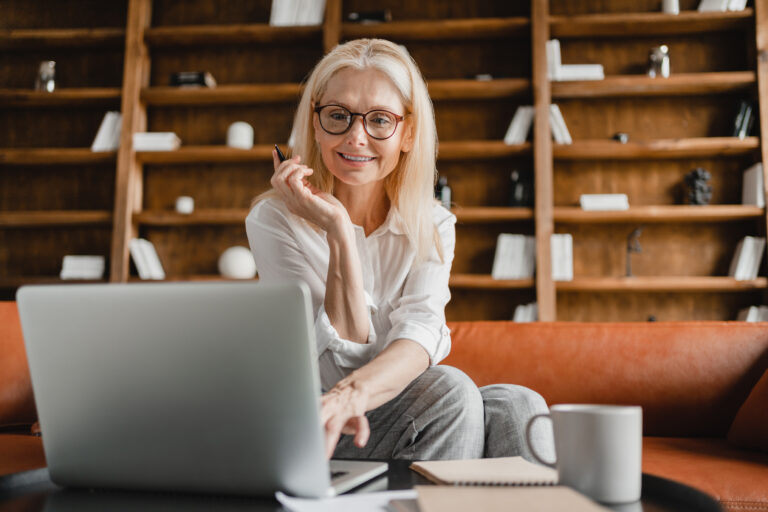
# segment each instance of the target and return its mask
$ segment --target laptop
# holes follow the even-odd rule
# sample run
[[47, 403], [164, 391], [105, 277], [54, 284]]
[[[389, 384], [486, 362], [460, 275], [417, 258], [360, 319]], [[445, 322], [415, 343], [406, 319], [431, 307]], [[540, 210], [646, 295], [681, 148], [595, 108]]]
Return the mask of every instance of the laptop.
[[330, 461], [325, 458], [319, 399], [321, 394], [309, 292], [303, 283], [271, 284], [252, 282], [96, 284], [25, 286], [16, 295], [51, 480], [62, 486], [272, 496], [277, 490], [301, 497], [324, 497], [348, 491], [387, 471], [387, 463], [367, 461]]

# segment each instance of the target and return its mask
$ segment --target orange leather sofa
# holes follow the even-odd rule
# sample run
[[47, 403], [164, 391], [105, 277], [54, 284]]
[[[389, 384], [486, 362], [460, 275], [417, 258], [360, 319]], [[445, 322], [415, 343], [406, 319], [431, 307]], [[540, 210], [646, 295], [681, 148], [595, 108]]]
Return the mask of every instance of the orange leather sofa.
[[[728, 511], [768, 511], [768, 444], [762, 446], [763, 451], [736, 447], [725, 438], [740, 408], [758, 382], [768, 381], [768, 325], [727, 322], [662, 323], [566, 323], [450, 322], [454, 347], [444, 364], [456, 366], [471, 376], [478, 385], [504, 382], [524, 385], [540, 392], [550, 405], [558, 403], [601, 403], [642, 405], [644, 418], [643, 471], [695, 486], [720, 500]], [[0, 475], [43, 467], [45, 462], [40, 438], [30, 435], [30, 426], [35, 420], [34, 404], [15, 302], [0, 302]], [[763, 394], [758, 405], [768, 413], [768, 395]], [[767, 443], [768, 431], [756, 433]]]

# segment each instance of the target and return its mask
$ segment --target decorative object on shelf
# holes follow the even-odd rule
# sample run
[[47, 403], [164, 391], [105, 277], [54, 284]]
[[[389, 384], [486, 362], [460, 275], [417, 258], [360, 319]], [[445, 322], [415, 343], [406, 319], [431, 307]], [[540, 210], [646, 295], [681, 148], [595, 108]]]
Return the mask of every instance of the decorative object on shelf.
[[478, 74], [474, 75], [474, 79], [478, 81], [490, 81], [494, 80], [492, 74], [488, 73], [481, 73], [483, 74]]
[[326, 0], [272, 0], [269, 24], [273, 26], [294, 26], [321, 25], [323, 21]]
[[549, 81], [575, 81], [602, 80], [605, 78], [604, 69], [601, 64], [573, 64], [565, 65], [561, 63], [561, 48], [558, 38], [547, 41], [545, 48], [547, 57], [547, 68]]
[[133, 134], [133, 145], [134, 151], [170, 151], [177, 150], [180, 146], [181, 141], [175, 133], [171, 132], [138, 132]]
[[116, 111], [110, 111], [105, 114], [97, 133], [91, 145], [91, 151], [95, 152], [114, 151], [119, 148], [121, 133], [122, 117], [120, 112]]
[[736, 11], [740, 11], [745, 9], [748, 0], [701, 0], [698, 7], [698, 12], [715, 12]]
[[624, 144], [628, 143], [629, 139], [629, 134], [624, 132], [618, 132], [613, 135], [612, 139], [622, 144]]
[[193, 197], [189, 196], [180, 196], [176, 198], [175, 205], [175, 209], [177, 213], [188, 215], [194, 212], [194, 201]]
[[516, 169], [510, 173], [511, 188], [510, 195], [509, 206], [514, 207], [530, 207], [534, 205], [533, 182], [530, 173], [522, 173]]
[[452, 192], [451, 188], [448, 184], [447, 176], [440, 176], [437, 183], [435, 187], [435, 196], [440, 202], [443, 207], [450, 210], [451, 206], [452, 196]]
[[564, 234], [552, 234], [550, 238], [552, 277], [553, 281], [573, 281], [573, 239], [571, 234], [566, 233]]
[[579, 202], [582, 210], [589, 211], [616, 211], [629, 209], [628, 196], [625, 194], [581, 194]]
[[651, 48], [649, 55], [649, 65], [647, 73], [649, 77], [654, 78], [660, 77], [667, 78], [670, 76], [670, 62], [669, 49], [666, 44]]
[[712, 194], [712, 187], [707, 183], [711, 178], [711, 174], [703, 168], [699, 167], [694, 169], [684, 176], [684, 180], [687, 190], [687, 200], [689, 205], [706, 205], [710, 202]]
[[492, 270], [492, 277], [495, 279], [530, 279], [534, 276], [536, 243], [535, 237], [521, 234], [507, 234], [503, 233], [498, 235]]
[[255, 261], [251, 252], [248, 248], [241, 246], [234, 246], [225, 250], [218, 259], [218, 269], [220, 274], [226, 278], [235, 279], [253, 279], [256, 275], [257, 271]]
[[512, 320], [512, 321], [517, 322], [534, 322], [538, 320], [538, 306], [536, 302], [526, 304], [521, 304], [516, 307]]
[[755, 305], [757, 306], [752, 306], [739, 310], [736, 320], [738, 321], [751, 322], [764, 322], [768, 321], [768, 306], [764, 305]]
[[669, 14], [679, 14], [679, 0], [662, 0], [662, 12]]
[[375, 23], [392, 22], [392, 15], [390, 9], [382, 9], [380, 10], [357, 12], [350, 12], [347, 17], [347, 21], [354, 23], [362, 23], [366, 24]]
[[747, 205], [755, 205], [759, 207], [765, 207], [765, 198], [764, 181], [763, 164], [759, 162], [746, 169], [743, 173], [742, 192], [742, 204]]
[[755, 112], [756, 106], [752, 101], [746, 100], [741, 100], [738, 111], [734, 121], [732, 136], [737, 137], [742, 140], [751, 134], [752, 128], [756, 117]]
[[766, 239], [762, 237], [745, 236], [738, 243], [730, 266], [728, 275], [739, 281], [746, 281], [755, 279], [758, 274], [766, 244]]
[[133, 238], [129, 244], [129, 250], [139, 276], [143, 280], [162, 280], [166, 278], [165, 273], [155, 248], [151, 242], [143, 238]]
[[245, 122], [240, 121], [232, 123], [228, 128], [227, 133], [227, 146], [242, 149], [252, 149], [254, 142], [254, 130], [252, 126]]
[[52, 60], [41, 61], [38, 70], [38, 74], [35, 83], [35, 91], [48, 92], [54, 92], [55, 88], [55, 70], [56, 62]]
[[171, 72], [169, 82], [170, 86], [189, 88], [203, 87], [212, 88], [216, 87], [217, 83], [212, 74], [206, 71], [184, 71], [180, 72]]
[[559, 144], [572, 144], [573, 141], [570, 134], [561, 111], [557, 104], [551, 104], [550, 107], [549, 117], [551, 134], [555, 142]]
[[508, 145], [521, 144], [525, 142], [532, 125], [535, 111], [533, 106], [527, 105], [517, 106], [516, 111], [504, 137], [504, 143]]
[[62, 263], [62, 268], [60, 274], [61, 280], [74, 280], [78, 279], [91, 280], [97, 280], [103, 278], [105, 267], [105, 257], [97, 255], [64, 255]]
[[656, 322], [658, 321], [656, 316], [654, 315], [650, 315], [647, 317], [647, 321], [650, 322]]
[[631, 232], [627, 237], [626, 250], [626, 277], [633, 277], [631, 265], [631, 257], [632, 253], [642, 253], [642, 248], [640, 244], [639, 239], [643, 229], [642, 227], [638, 227]]

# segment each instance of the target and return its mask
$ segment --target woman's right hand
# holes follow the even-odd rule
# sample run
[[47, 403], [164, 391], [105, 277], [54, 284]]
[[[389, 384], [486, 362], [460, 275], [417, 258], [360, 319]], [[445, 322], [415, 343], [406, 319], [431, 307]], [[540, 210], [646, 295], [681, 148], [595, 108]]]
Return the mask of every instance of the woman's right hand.
[[343, 204], [331, 194], [318, 190], [305, 179], [315, 171], [300, 162], [301, 156], [295, 156], [282, 162], [278, 159], [277, 152], [273, 149], [272, 153], [275, 172], [271, 179], [271, 184], [283, 200], [291, 212], [315, 224], [328, 233], [335, 232], [343, 228], [344, 224], [349, 222], [349, 216]]

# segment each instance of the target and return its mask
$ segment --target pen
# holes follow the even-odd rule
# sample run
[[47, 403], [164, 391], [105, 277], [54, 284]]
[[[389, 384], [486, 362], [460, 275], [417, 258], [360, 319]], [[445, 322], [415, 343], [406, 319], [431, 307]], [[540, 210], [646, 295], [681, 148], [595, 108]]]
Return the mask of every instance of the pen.
[[278, 157], [281, 163], [282, 162], [286, 160], [286, 156], [284, 155], [276, 143], [275, 146], [274, 146], [278, 156]]

